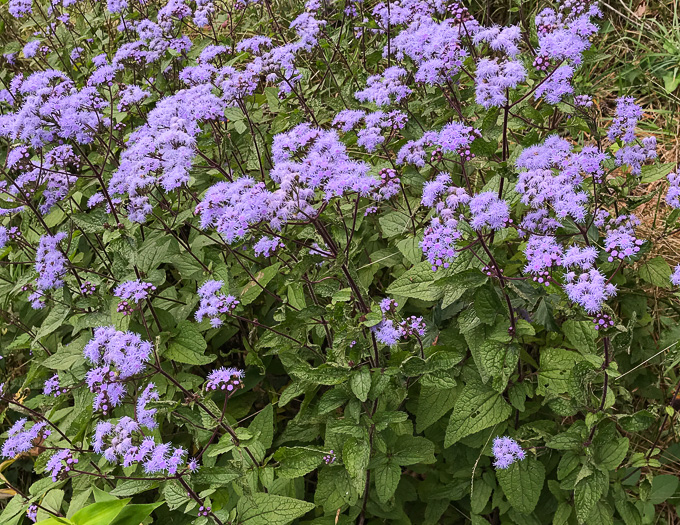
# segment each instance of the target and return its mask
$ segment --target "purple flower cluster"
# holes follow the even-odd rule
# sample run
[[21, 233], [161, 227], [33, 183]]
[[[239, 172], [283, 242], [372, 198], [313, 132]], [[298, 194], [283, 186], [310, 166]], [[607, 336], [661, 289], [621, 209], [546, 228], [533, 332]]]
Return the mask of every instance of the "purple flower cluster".
[[221, 368], [211, 371], [207, 378], [205, 385], [206, 391], [210, 391], [221, 390], [231, 392], [243, 386], [242, 379], [245, 373], [241, 370], [236, 368], [229, 368], [221, 367]]
[[570, 300], [580, 305], [589, 313], [595, 313], [601, 310], [603, 303], [608, 299], [616, 295], [616, 287], [607, 281], [604, 275], [595, 267], [578, 274], [572, 271], [566, 273], [564, 277], [565, 283], [564, 288]]
[[93, 410], [101, 410], [105, 415], [111, 408], [119, 405], [126, 393], [126, 386], [122, 381], [142, 371], [152, 352], [152, 344], [142, 340], [136, 333], [117, 331], [113, 325], [95, 328], [94, 336], [86, 345], [84, 349], [84, 356], [95, 367], [87, 372], [86, 382], [90, 391], [96, 394], [93, 406]]
[[329, 465], [334, 463], [336, 459], [336, 454], [335, 456], [334, 450], [330, 450], [329, 454], [323, 456], [323, 458], [322, 458], [326, 465]]
[[67, 449], [63, 449], [58, 451], [50, 457], [46, 464], [45, 471], [51, 475], [53, 482], [57, 481], [64, 478], [68, 472], [72, 470], [73, 466], [78, 463], [78, 459], [73, 457], [71, 450]]
[[459, 156], [464, 160], [470, 160], [475, 156], [469, 151], [473, 141], [482, 134], [477, 129], [454, 121], [446, 125], [439, 131], [427, 131], [420, 139], [408, 141], [400, 150], [397, 155], [397, 163], [402, 164], [408, 163], [420, 167], [425, 166], [425, 147], [437, 147], [440, 152], [444, 154], [449, 153]]
[[211, 325], [216, 328], [222, 325], [223, 323], [219, 316], [223, 314], [227, 314], [231, 312], [238, 306], [239, 302], [234, 296], [221, 293], [220, 291], [224, 284], [224, 281], [208, 280], [198, 290], [198, 294], [200, 298], [199, 308], [195, 313], [195, 319], [200, 322], [206, 317], [210, 318]]
[[675, 286], [680, 286], [680, 265], [677, 265], [674, 269], [674, 270], [670, 278], [671, 283]]
[[278, 187], [272, 191], [267, 190], [264, 183], [257, 183], [250, 177], [237, 178], [232, 182], [221, 182], [209, 188], [201, 202], [196, 206], [196, 213], [201, 215], [201, 228], [213, 227], [230, 243], [245, 236], [250, 227], [265, 220], [274, 230], [279, 230], [291, 219], [306, 220], [317, 215], [316, 205], [320, 204], [316, 192], [322, 193], [324, 202], [352, 191], [366, 197], [379, 184], [378, 180], [368, 174], [369, 168], [367, 164], [353, 160], [347, 154], [345, 145], [340, 141], [335, 131], [324, 131], [306, 124], [300, 124], [288, 132], [274, 136], [272, 151], [274, 165], [269, 174]]
[[47, 438], [50, 434], [50, 430], [46, 428], [47, 423], [42, 421], [33, 425], [29, 428], [25, 428], [27, 420], [24, 418], [18, 420], [12, 425], [8, 431], [8, 439], [3, 443], [2, 450], [2, 456], [6, 458], [11, 459], [20, 454], [26, 452], [32, 448], [35, 440]]
[[38, 291], [34, 292], [29, 298], [32, 302], [33, 308], [42, 308], [44, 305], [44, 292], [53, 289], [61, 288], [64, 284], [62, 278], [66, 272], [66, 267], [67, 259], [59, 249], [58, 245], [67, 235], [63, 231], [53, 236], [45, 235], [41, 237], [38, 248], [36, 252], [36, 259], [35, 268], [39, 275], [36, 284]]
[[122, 312], [126, 315], [130, 314], [133, 310], [133, 307], [130, 303], [135, 305], [149, 297], [149, 291], [153, 292], [157, 289], [153, 284], [136, 279], [136, 280], [123, 282], [115, 288], [114, 293], [115, 296], [123, 299], [117, 306], [117, 311]]
[[517, 60], [506, 60], [500, 61], [496, 59], [483, 58], [478, 61], [475, 80], [476, 86], [476, 102], [486, 108], [497, 106], [502, 106], [506, 103], [508, 98], [507, 94], [508, 90], [516, 88], [519, 83], [524, 81], [527, 73], [521, 61]]
[[389, 346], [395, 346], [400, 340], [408, 338], [412, 336], [420, 337], [425, 335], [426, 327], [422, 317], [411, 316], [404, 319], [400, 322], [386, 318], [387, 314], [394, 315], [398, 306], [397, 302], [389, 298], [385, 298], [380, 303], [380, 308], [383, 315], [383, 320], [371, 329], [375, 336], [377, 341]]
[[119, 420], [115, 426], [109, 421], [100, 421], [97, 425], [92, 442], [94, 451], [101, 454], [111, 463], [121, 463], [125, 468], [137, 463], [142, 463], [145, 473], [166, 473], [173, 476], [185, 463], [186, 450], [181, 447], [174, 447], [169, 443], [156, 443], [153, 437], [143, 437], [138, 423], [130, 417], [125, 416]]
[[28, 14], [32, 14], [32, 0], [9, 0], [9, 13], [15, 18], [21, 18]]
[[54, 375], [45, 381], [43, 391], [44, 395], [51, 395], [55, 397], [66, 393], [67, 389], [60, 386], [58, 374], [54, 374]]
[[485, 227], [494, 230], [498, 230], [507, 226], [510, 221], [509, 215], [510, 211], [507, 202], [499, 198], [495, 192], [483, 192], [476, 195], [470, 199], [469, 203], [470, 215], [470, 225], [476, 230], [480, 230]]
[[496, 437], [493, 442], [492, 451], [495, 459], [494, 464], [495, 467], [501, 469], [506, 469], [516, 461], [525, 459], [525, 452], [514, 439], [505, 436], [503, 437]]
[[34, 504], [33, 504], [28, 507], [26, 514], [29, 519], [34, 522], [38, 521], [37, 520], [38, 506]]
[[622, 147], [615, 152], [615, 161], [617, 166], [628, 165], [635, 176], [640, 174], [642, 165], [645, 161], [656, 158], [656, 140], [654, 136], [644, 138], [637, 144], [635, 129], [637, 124], [643, 113], [641, 108], [635, 103], [633, 97], [622, 97], [617, 100], [616, 115], [608, 131], [608, 138], [613, 141], [619, 139], [623, 142]]
[[357, 131], [357, 144], [370, 152], [375, 151], [378, 146], [384, 143], [386, 139], [382, 134], [386, 129], [392, 135], [396, 130], [400, 130], [405, 126], [407, 119], [407, 114], [397, 110], [386, 113], [382, 111], [377, 111], [369, 113], [362, 110], [355, 110], [347, 109], [338, 113], [334, 119], [332, 124], [339, 127], [343, 132], [347, 132], [357, 127], [363, 119], [365, 126]]
[[397, 66], [393, 66], [386, 69], [382, 75], [375, 75], [368, 78], [366, 88], [355, 93], [355, 98], [362, 102], [374, 102], [378, 107], [390, 105], [393, 97], [395, 103], [399, 103], [404, 99], [413, 91], [405, 85], [401, 79], [408, 74], [406, 70]]

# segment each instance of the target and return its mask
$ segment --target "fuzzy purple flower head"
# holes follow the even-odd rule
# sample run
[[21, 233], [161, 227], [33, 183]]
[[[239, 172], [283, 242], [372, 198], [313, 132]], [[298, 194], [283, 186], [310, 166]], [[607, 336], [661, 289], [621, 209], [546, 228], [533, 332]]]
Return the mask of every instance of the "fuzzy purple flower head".
[[223, 390], [227, 392], [233, 392], [234, 390], [243, 386], [242, 379], [245, 373], [241, 370], [236, 368], [228, 368], [222, 367], [212, 371], [207, 377], [205, 385], [206, 391]]
[[507, 469], [513, 462], [525, 459], [525, 452], [514, 439], [505, 436], [503, 437], [496, 437], [493, 442], [492, 451], [495, 459], [494, 464], [495, 467], [501, 469]]

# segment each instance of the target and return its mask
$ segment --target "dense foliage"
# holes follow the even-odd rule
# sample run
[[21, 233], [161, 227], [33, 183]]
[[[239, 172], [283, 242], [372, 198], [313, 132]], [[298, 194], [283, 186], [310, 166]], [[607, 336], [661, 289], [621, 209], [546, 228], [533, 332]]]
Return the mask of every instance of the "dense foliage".
[[680, 204], [680, 174], [658, 160], [656, 139], [637, 130], [645, 112], [633, 99], [592, 100], [586, 64], [597, 59], [598, 5], [587, 0], [567, 0], [519, 14], [518, 25], [483, 24], [469, 5], [436, 0], [270, 2], [203, 0], [10, 0], [0, 6], [3, 64], [0, 97], [0, 339], [1, 481], [6, 501], [0, 522], [91, 525], [140, 523], [257, 525], [378, 523], [641, 524], [674, 514], [678, 478], [666, 472], [673, 463], [673, 402], [680, 388], [676, 375], [680, 273], [655, 252], [654, 239], [638, 237], [640, 205], [656, 201], [652, 230], [657, 240], [676, 233]]

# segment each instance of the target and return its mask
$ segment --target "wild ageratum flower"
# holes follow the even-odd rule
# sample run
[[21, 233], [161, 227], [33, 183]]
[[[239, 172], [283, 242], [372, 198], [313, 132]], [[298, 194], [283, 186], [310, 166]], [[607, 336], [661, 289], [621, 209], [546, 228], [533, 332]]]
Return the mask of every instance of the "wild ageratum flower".
[[492, 448], [492, 452], [494, 456], [494, 467], [501, 469], [507, 469], [513, 462], [525, 459], [525, 452], [514, 439], [505, 436], [503, 437], [496, 437], [493, 442]]
[[677, 265], [674, 269], [674, 270], [670, 278], [671, 283], [675, 286], [680, 286], [680, 265]]
[[476, 102], [488, 109], [494, 106], [503, 106], [506, 102], [507, 97], [506, 91], [510, 89], [514, 89], [519, 83], [524, 81], [526, 77], [526, 71], [523, 65], [520, 61], [510, 60], [505, 60], [501, 62], [496, 59], [481, 58], [477, 63], [477, 68], [475, 80], [476, 86]]
[[158, 409], [147, 409], [146, 406], [152, 400], [159, 401], [159, 395], [157, 391], [156, 392], [154, 383], [149, 383], [137, 400], [136, 409], [136, 414], [137, 420], [141, 426], [143, 426], [151, 430], [155, 428], [157, 424], [154, 417]]
[[208, 280], [198, 290], [198, 294], [200, 298], [199, 307], [195, 314], [195, 318], [199, 323], [206, 317], [210, 318], [211, 326], [218, 327], [222, 325], [222, 321], [219, 316], [223, 314], [227, 314], [231, 312], [238, 306], [239, 302], [233, 295], [226, 295], [220, 292], [224, 282], [215, 280]]
[[625, 143], [630, 143], [634, 142], [636, 138], [635, 133], [635, 129], [639, 120], [643, 114], [641, 107], [636, 104], [633, 97], [621, 97], [617, 99], [616, 115], [608, 131], [608, 138], [613, 141], [619, 138]]
[[78, 463], [78, 459], [73, 457], [71, 450], [67, 449], [62, 449], [53, 454], [46, 463], [45, 472], [50, 474], [53, 482], [55, 482], [64, 477], [71, 470], [74, 465]]
[[54, 374], [53, 376], [45, 381], [43, 391], [44, 395], [51, 395], [55, 397], [66, 393], [67, 389], [60, 386], [58, 374]]
[[253, 247], [255, 255], [260, 256], [269, 257], [275, 253], [279, 248], [285, 247], [281, 239], [277, 237], [269, 238], [271, 237], [263, 236]]
[[206, 391], [224, 390], [228, 392], [231, 392], [238, 388], [242, 387], [242, 379], [245, 373], [241, 370], [236, 368], [228, 368], [222, 367], [212, 371], [207, 377], [205, 385]]
[[390, 298], [384, 298], [380, 303], [380, 308], [381, 310], [384, 314], [390, 312], [395, 313], [398, 306], [398, 303], [392, 299]]
[[497, 230], [506, 227], [510, 221], [509, 214], [509, 206], [506, 201], [499, 199], [495, 192], [483, 192], [472, 197], [469, 202], [469, 206], [471, 215], [470, 225], [476, 230], [480, 230], [485, 227], [487, 227], [492, 230]]
[[589, 313], [595, 313], [601, 310], [603, 303], [608, 299], [616, 295], [616, 287], [612, 284], [607, 282], [605, 277], [597, 268], [593, 268], [577, 275], [574, 271], [565, 274], [565, 283], [564, 288], [570, 300], [581, 306]]
[[500, 27], [497, 25], [487, 28], [480, 27], [473, 37], [473, 43], [477, 45], [483, 42], [488, 43], [490, 48], [495, 51], [503, 53], [512, 58], [519, 54], [520, 50], [517, 44], [521, 38], [521, 30], [519, 26]]
[[393, 66], [386, 69], [382, 75], [378, 75], [370, 76], [367, 80], [367, 86], [365, 89], [355, 92], [355, 98], [362, 102], [372, 102], [379, 106], [385, 106], [392, 103], [392, 96], [395, 104], [406, 98], [411, 93], [411, 89], [406, 86], [401, 79], [408, 74], [406, 70], [397, 66]]
[[667, 175], [667, 179], [669, 182], [669, 187], [666, 196], [666, 201], [668, 205], [674, 208], [680, 208], [680, 173], [676, 172], [672, 172]]
[[402, 332], [399, 327], [395, 325], [394, 321], [390, 319], [385, 319], [375, 326], [371, 328], [377, 340], [382, 343], [388, 346], [396, 346], [401, 338], [402, 336]]
[[96, 366], [106, 366], [114, 368], [120, 378], [125, 379], [143, 371], [145, 364], [149, 359], [152, 352], [152, 344], [142, 340], [139, 335], [130, 331], [126, 332], [118, 331], [112, 326], [100, 326], [94, 330], [94, 336], [86, 345], [84, 349], [84, 356], [90, 363]]
[[442, 154], [451, 153], [460, 157], [464, 160], [470, 160], [475, 157], [470, 150], [472, 142], [481, 135], [480, 131], [472, 127], [454, 121], [446, 125], [439, 131], [426, 131], [421, 138], [417, 140], [408, 141], [400, 150], [397, 155], [396, 162], [399, 164], [409, 163], [422, 168], [425, 164], [425, 148], [436, 146]]
[[22, 18], [26, 15], [32, 13], [32, 0], [9, 0], [9, 13], [15, 18]]
[[42, 421], [33, 425], [28, 429], [25, 428], [27, 422], [27, 418], [21, 418], [14, 423], [8, 431], [8, 439], [3, 443], [2, 450], [2, 456], [6, 458], [11, 459], [24, 452], [26, 452], [33, 447], [33, 443], [37, 438], [45, 439], [51, 434], [50, 430], [46, 428], [47, 423]]
[[43, 235], [40, 239], [38, 248], [36, 252], [36, 258], [35, 269], [39, 275], [36, 284], [37, 288], [42, 291], [61, 288], [64, 284], [62, 278], [66, 272], [66, 267], [67, 259], [58, 248], [58, 244], [68, 236], [63, 232], [59, 232], [53, 236], [47, 235]]
[[117, 286], [114, 291], [115, 296], [124, 300], [118, 304], [117, 311], [129, 315], [133, 310], [133, 306], [129, 303], [137, 304], [145, 300], [149, 297], [149, 292], [153, 292], [157, 289], [153, 284], [136, 279], [138, 280], [124, 282]]
[[38, 507], [36, 504], [33, 504], [28, 507], [26, 514], [29, 520], [35, 522], [37, 521]]

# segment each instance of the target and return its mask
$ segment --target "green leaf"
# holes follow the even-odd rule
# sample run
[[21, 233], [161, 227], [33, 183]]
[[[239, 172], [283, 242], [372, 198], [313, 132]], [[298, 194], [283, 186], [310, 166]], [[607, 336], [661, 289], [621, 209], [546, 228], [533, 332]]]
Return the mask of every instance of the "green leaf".
[[353, 392], [361, 402], [366, 402], [371, 386], [371, 377], [369, 368], [365, 366], [357, 370], [353, 371], [350, 377], [350, 386]]
[[597, 469], [594, 469], [586, 476], [578, 480], [575, 487], [574, 500], [577, 518], [580, 523], [587, 523], [587, 519], [593, 509], [597, 503], [606, 492], [608, 483], [608, 476], [604, 473]]
[[606, 439], [603, 444], [598, 444], [595, 451], [595, 461], [598, 465], [607, 470], [612, 470], [618, 467], [625, 458], [629, 447], [629, 442], [628, 438], [623, 437], [616, 439]]
[[323, 506], [324, 512], [335, 514], [336, 510], [346, 505], [353, 505], [357, 503], [359, 493], [355, 488], [346, 470], [340, 466], [335, 467], [324, 468], [319, 472], [317, 488], [314, 495], [314, 499], [317, 505]]
[[141, 245], [140, 249], [136, 252], [136, 264], [139, 270], [145, 274], [156, 268], [161, 264], [169, 261], [170, 244], [173, 237], [164, 236], [153, 239], [149, 239]]
[[457, 389], [442, 389], [430, 387], [421, 387], [416, 414], [416, 430], [420, 433], [439, 420], [454, 406], [458, 393]]
[[582, 356], [575, 352], [557, 348], [546, 348], [541, 350], [537, 392], [540, 396], [549, 393], [555, 395], [563, 393], [568, 391], [570, 374], [576, 363], [583, 360]]
[[111, 523], [110, 525], [135, 525], [140, 524], [157, 508], [165, 503], [161, 501], [161, 502], [146, 504], [134, 504], [126, 506], [116, 517]]
[[201, 467], [198, 471], [190, 476], [192, 483], [203, 485], [218, 486], [226, 486], [236, 479], [241, 478], [241, 473], [234, 471], [227, 467]]
[[659, 256], [652, 259], [641, 265], [638, 271], [640, 278], [648, 283], [660, 287], [667, 288], [671, 287], [670, 278], [672, 272], [670, 267], [664, 258]]
[[434, 284], [435, 280], [435, 275], [429, 262], [423, 262], [416, 265], [396, 279], [388, 288], [386, 293], [389, 295], [394, 295], [402, 297], [413, 298], [428, 301], [435, 301], [442, 297], [443, 292], [443, 288]]
[[276, 471], [279, 477], [288, 479], [292, 479], [303, 476], [317, 468], [323, 461], [324, 452], [314, 449], [306, 447], [281, 447], [275, 452], [274, 457], [280, 464]]
[[109, 222], [108, 213], [107, 215], [103, 208], [95, 208], [85, 213], [77, 213], [70, 215], [70, 217], [80, 230], [85, 233], [101, 233], [105, 231], [104, 224]]
[[64, 321], [68, 316], [70, 312], [70, 307], [59, 303], [56, 303], [50, 310], [47, 316], [40, 327], [35, 336], [35, 341], [38, 341], [44, 337], [51, 334], [56, 330], [64, 325]]
[[375, 475], [375, 483], [376, 491], [379, 501], [385, 503], [390, 500], [396, 491], [401, 475], [401, 469], [395, 462], [388, 460], [383, 464], [376, 467], [373, 471]]
[[649, 184], [665, 177], [675, 169], [676, 165], [675, 163], [669, 163], [657, 164], [653, 164], [642, 166], [640, 175], [642, 184]]
[[542, 463], [535, 459], [530, 457], [514, 463], [507, 469], [496, 469], [496, 476], [502, 489], [513, 508], [524, 514], [530, 514], [535, 508], [539, 500], [545, 479], [545, 468]]
[[239, 523], [246, 525], [286, 525], [296, 519], [304, 515], [316, 506], [312, 503], [306, 502], [301, 500], [265, 493], [257, 493], [251, 496], [239, 498], [237, 508]]
[[365, 482], [365, 474], [369, 463], [371, 450], [367, 442], [362, 439], [358, 439], [354, 437], [350, 437], [344, 444], [343, 449], [343, 460], [344, 464], [356, 490], [361, 491]]
[[75, 525], [110, 525], [116, 517], [131, 499], [103, 501], [92, 504], [76, 512], [71, 519]]
[[463, 438], [499, 423], [505, 420], [510, 416], [512, 411], [510, 406], [499, 393], [478, 381], [471, 381], [463, 390], [455, 403], [446, 432], [444, 447], [447, 448]]
[[423, 253], [419, 245], [420, 240], [416, 237], [409, 237], [402, 240], [397, 243], [397, 247], [404, 256], [411, 264], [415, 265], [421, 262]]
[[597, 332], [594, 327], [594, 324], [590, 321], [578, 321], [570, 320], [563, 323], [562, 328], [566, 338], [573, 347], [582, 354], [593, 354], [597, 353], [597, 347], [596, 343], [597, 337]]
[[179, 482], [172, 480], [164, 484], [162, 493], [165, 503], [167, 503], [169, 509], [172, 511], [191, 501], [191, 498], [187, 496], [187, 491]]
[[113, 496], [120, 497], [131, 496], [158, 487], [158, 482], [138, 480], [127, 480], [120, 483], [112, 490], [108, 493]]
[[210, 363], [216, 359], [216, 356], [205, 356], [204, 352], [207, 347], [207, 343], [194, 322], [183, 320], [178, 323], [174, 336], [170, 341], [168, 347], [163, 356], [176, 362], [194, 365], [204, 365]]
[[264, 446], [265, 450], [270, 448], [272, 446], [274, 435], [274, 414], [273, 405], [269, 404], [257, 414], [248, 428], [249, 431], [254, 435], [259, 434], [258, 441]]
[[399, 436], [392, 450], [391, 459], [394, 463], [401, 466], [406, 466], [421, 463], [429, 464], [435, 462], [434, 452], [435, 448], [433, 443], [427, 439], [423, 437], [403, 436]]
[[587, 524], [608, 525], [613, 525], [613, 511], [607, 503], [603, 502], [598, 502], [591, 511], [587, 519]]
[[403, 234], [407, 232], [411, 224], [411, 220], [408, 215], [400, 212], [392, 212], [378, 218], [384, 236], [388, 238]]
[[651, 491], [649, 497], [650, 502], [655, 505], [663, 503], [674, 494], [677, 489], [679, 480], [675, 475], [658, 475], [653, 478]]
[[257, 272], [254, 276], [255, 280], [252, 280], [245, 285], [241, 291], [239, 298], [242, 305], [245, 306], [253, 302], [262, 292], [267, 285], [277, 274], [281, 263], [277, 263]]

